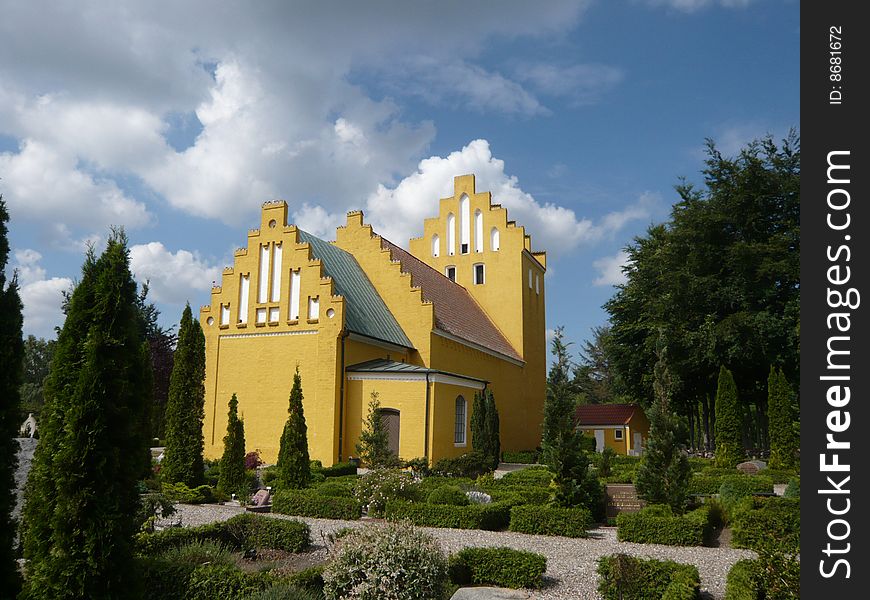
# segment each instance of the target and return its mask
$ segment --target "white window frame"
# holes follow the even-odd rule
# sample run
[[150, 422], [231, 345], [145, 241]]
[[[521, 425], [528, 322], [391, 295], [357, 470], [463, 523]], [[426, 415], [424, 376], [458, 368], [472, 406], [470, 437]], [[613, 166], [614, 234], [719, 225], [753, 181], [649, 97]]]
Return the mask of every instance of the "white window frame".
[[[484, 285], [486, 280], [485, 265], [484, 263], [475, 263], [473, 266], [473, 279], [474, 285]], [[480, 282], [478, 279], [478, 267], [480, 267], [482, 276]]]

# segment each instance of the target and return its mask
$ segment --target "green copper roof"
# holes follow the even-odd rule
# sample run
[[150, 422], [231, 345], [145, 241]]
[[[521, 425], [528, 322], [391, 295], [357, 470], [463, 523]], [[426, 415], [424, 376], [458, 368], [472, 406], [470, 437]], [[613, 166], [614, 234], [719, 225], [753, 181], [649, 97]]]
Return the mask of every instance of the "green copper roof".
[[308, 242], [313, 256], [321, 260], [324, 272], [333, 279], [335, 292], [345, 298], [345, 323], [348, 330], [352, 332], [401, 346], [412, 348], [412, 344], [354, 257], [345, 251], [300, 229], [299, 234], [299, 242]]

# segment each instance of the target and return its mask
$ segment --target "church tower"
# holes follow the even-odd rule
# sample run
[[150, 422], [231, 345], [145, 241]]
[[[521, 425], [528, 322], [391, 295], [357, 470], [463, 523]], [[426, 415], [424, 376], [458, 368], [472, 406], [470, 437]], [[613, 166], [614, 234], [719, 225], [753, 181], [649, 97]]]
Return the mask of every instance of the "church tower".
[[409, 252], [461, 286], [465, 287], [524, 360], [528, 378], [535, 381], [545, 381], [546, 360], [545, 305], [544, 275], [546, 268], [546, 252], [533, 252], [530, 237], [516, 222], [509, 220], [506, 208], [491, 203], [491, 192], [476, 192], [474, 174], [454, 177], [454, 195], [440, 200], [439, 216], [425, 220], [423, 237], [410, 240]]

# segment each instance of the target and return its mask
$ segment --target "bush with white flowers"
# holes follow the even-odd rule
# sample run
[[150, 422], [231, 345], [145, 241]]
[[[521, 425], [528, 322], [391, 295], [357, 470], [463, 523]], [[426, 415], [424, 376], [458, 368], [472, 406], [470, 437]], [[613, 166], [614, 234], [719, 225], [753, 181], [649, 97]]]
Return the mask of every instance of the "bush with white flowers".
[[410, 472], [397, 469], [374, 469], [357, 479], [354, 488], [354, 498], [366, 508], [368, 516], [382, 516], [387, 501], [398, 499], [414, 499], [416, 492], [416, 487], [418, 483]]

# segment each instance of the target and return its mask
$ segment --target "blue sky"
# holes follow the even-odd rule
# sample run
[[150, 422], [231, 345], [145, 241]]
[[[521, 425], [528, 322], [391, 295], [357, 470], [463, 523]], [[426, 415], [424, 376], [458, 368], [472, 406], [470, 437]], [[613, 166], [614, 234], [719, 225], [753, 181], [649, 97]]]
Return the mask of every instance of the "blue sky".
[[479, 190], [488, 189], [533, 236], [533, 246], [549, 251], [547, 327], [565, 325], [567, 337], [578, 344], [607, 319], [602, 307], [619, 280], [622, 248], [651, 224], [666, 220], [679, 176], [700, 182], [705, 137], [713, 138], [727, 155], [767, 132], [780, 138], [799, 123], [799, 2], [781, 0], [625, 0], [566, 2], [273, 2], [239, 3], [85, 2], [73, 4], [1, 1], [0, 40], [0, 190], [11, 212], [10, 237], [25, 306], [25, 332], [47, 337], [61, 321], [60, 297], [78, 276], [86, 243], [102, 245], [112, 224], [124, 226], [130, 239], [133, 271], [140, 281], [148, 279], [167, 326], [177, 321], [186, 300], [196, 307], [209, 301], [209, 288], [257, 220], [262, 201], [287, 199], [294, 222], [329, 240], [347, 210], [362, 208], [375, 229], [401, 245], [422, 232], [422, 218], [436, 214], [438, 197], [449, 195], [454, 175], [475, 171]]

